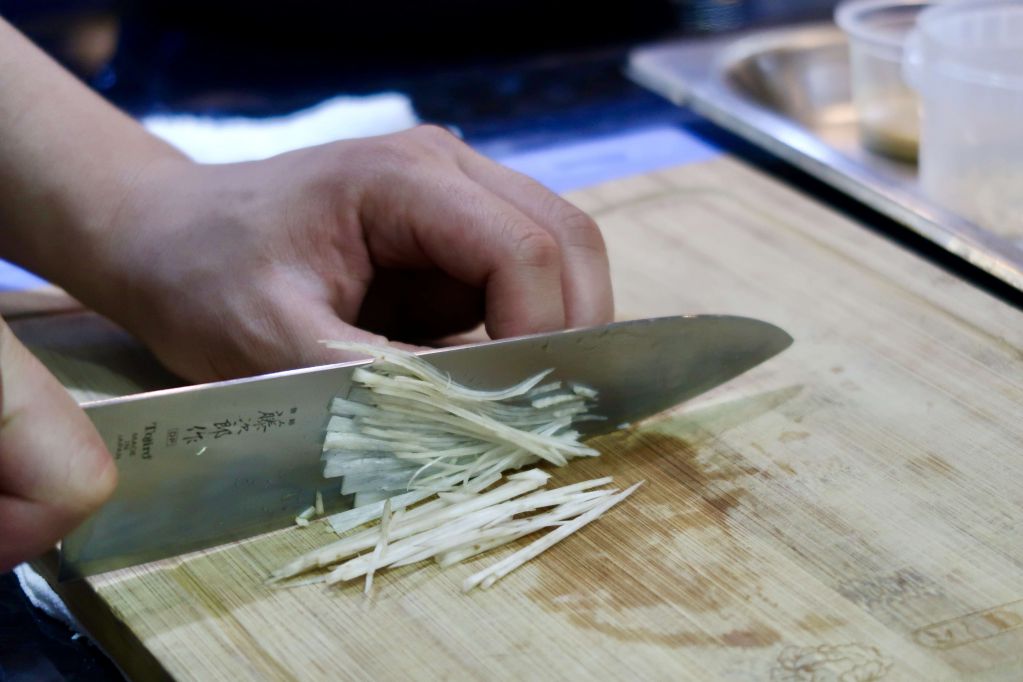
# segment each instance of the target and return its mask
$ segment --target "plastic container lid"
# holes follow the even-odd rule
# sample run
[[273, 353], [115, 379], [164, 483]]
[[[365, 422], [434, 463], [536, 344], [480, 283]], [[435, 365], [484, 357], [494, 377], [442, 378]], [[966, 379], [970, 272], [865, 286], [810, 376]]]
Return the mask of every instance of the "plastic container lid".
[[905, 65], [905, 77], [918, 89], [924, 79], [938, 76], [978, 85], [1023, 92], [1023, 0], [969, 0], [934, 6], [921, 13], [917, 20], [917, 27], [910, 36], [906, 46]]
[[847, 0], [838, 6], [835, 13], [835, 20], [841, 29], [854, 39], [879, 47], [888, 48], [894, 51], [901, 51], [907, 34], [913, 27], [922, 10], [932, 4], [934, 0]]

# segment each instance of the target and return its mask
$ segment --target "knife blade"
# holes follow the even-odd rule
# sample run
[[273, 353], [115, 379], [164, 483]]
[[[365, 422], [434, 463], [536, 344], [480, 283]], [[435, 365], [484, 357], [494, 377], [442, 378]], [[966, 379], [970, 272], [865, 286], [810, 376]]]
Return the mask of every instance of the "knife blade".
[[[351, 390], [353, 369], [370, 361], [364, 360], [148, 393], [88, 403], [84, 407], [118, 463], [119, 483], [110, 501], [62, 542], [60, 579], [80, 577], [206, 548], [284, 527], [321, 492], [328, 512], [346, 509], [352, 501], [340, 494], [340, 479], [323, 479], [320, 456], [331, 399]], [[555, 368], [550, 378], [576, 381], [599, 391], [594, 411], [607, 419], [578, 424], [587, 438], [658, 413], [733, 378], [787, 348], [793, 341], [787, 333], [765, 322], [735, 316], [679, 316], [632, 321], [424, 352], [420, 354], [459, 383], [483, 389], [508, 386], [542, 370]]]

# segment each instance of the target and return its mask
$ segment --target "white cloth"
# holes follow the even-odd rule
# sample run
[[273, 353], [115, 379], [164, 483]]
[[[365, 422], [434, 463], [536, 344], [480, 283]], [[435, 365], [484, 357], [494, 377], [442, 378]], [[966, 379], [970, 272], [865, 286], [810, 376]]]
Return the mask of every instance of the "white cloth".
[[15, 567], [14, 572], [23, 591], [34, 606], [50, 616], [65, 623], [75, 632], [80, 634], [84, 632], [80, 625], [62, 601], [45, 580], [27, 564], [21, 564]]
[[303, 110], [282, 116], [262, 118], [228, 117], [205, 117], [188, 114], [161, 114], [144, 117], [141, 122], [150, 132], [172, 144], [196, 161], [204, 163], [227, 163], [262, 159], [299, 148], [327, 143], [338, 140], [379, 135], [401, 131], [415, 126], [418, 121], [409, 98], [399, 93], [383, 93], [362, 97], [338, 96]]

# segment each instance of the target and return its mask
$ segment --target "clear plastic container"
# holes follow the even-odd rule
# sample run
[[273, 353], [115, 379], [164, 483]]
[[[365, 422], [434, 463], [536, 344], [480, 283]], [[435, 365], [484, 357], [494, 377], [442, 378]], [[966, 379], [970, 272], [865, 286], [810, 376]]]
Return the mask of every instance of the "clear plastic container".
[[1023, 0], [973, 0], [936, 6], [921, 14], [907, 45], [904, 65], [907, 80], [921, 95], [922, 111], [920, 178], [924, 192], [931, 200], [997, 233], [1017, 238], [1023, 237]]
[[905, 83], [902, 66], [905, 39], [914, 26], [918, 15], [932, 3], [919, 0], [848, 0], [839, 5], [835, 14], [836, 22], [849, 38], [852, 79], [852, 93], [858, 116], [862, 143], [866, 148], [886, 156], [909, 162], [916, 161], [919, 135], [917, 95]]

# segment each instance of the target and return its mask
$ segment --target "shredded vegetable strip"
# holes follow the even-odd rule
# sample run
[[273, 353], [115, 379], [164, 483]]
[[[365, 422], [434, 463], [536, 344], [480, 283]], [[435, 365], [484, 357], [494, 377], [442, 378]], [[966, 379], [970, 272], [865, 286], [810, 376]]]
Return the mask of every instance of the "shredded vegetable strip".
[[[407, 538], [390, 546], [378, 564], [377, 558], [357, 557], [335, 568], [326, 579], [328, 584], [355, 579], [373, 567], [398, 566], [418, 562], [474, 542], [489, 542], [502, 537], [507, 538], [529, 528], [536, 530], [566, 517], [566, 512], [577, 515], [587, 507], [581, 506], [609, 493], [603, 490], [598, 493], [580, 492], [579, 486], [569, 486], [572, 490], [564, 491], [560, 489], [539, 491], [533, 494], [475, 511], [452, 520], [448, 523]], [[571, 499], [575, 504], [555, 515], [539, 515], [526, 520], [512, 520], [513, 516], [540, 508], [568, 504]]]
[[[541, 459], [560, 467], [575, 457], [598, 455], [595, 450], [579, 442], [580, 433], [573, 427], [574, 423], [598, 418], [588, 412], [597, 395], [592, 389], [559, 381], [544, 382], [551, 370], [545, 370], [511, 387], [491, 391], [468, 388], [457, 383], [421, 357], [393, 349], [346, 342], [325, 342], [329, 347], [371, 356], [375, 362], [355, 369], [352, 375], [353, 386], [347, 395], [334, 398], [323, 448], [324, 476], [343, 478], [342, 493], [356, 495], [356, 504], [370, 503], [417, 488], [437, 489], [442, 483], [449, 489], [478, 475], [525, 467]], [[446, 478], [461, 473], [462, 478]]]
[[528, 561], [597, 518], [609, 509], [631, 495], [644, 481], [640, 481], [620, 493], [614, 495], [583, 514], [571, 523], [561, 526], [533, 543], [485, 569], [467, 578], [463, 583], [463, 591], [468, 591], [480, 584], [486, 589], [495, 582]]
[[[605, 487], [613, 482], [607, 476], [547, 490], [548, 473], [529, 467], [543, 461], [560, 467], [575, 458], [597, 456], [598, 452], [580, 441], [579, 422], [604, 419], [589, 412], [598, 396], [590, 387], [549, 379], [549, 369], [507, 388], [483, 390], [462, 386], [421, 357], [393, 349], [348, 342], [325, 342], [329, 347], [369, 355], [374, 362], [353, 369], [351, 387], [332, 401], [323, 445], [324, 477], [341, 477], [341, 494], [354, 494], [356, 508], [327, 518], [340, 539], [291, 561], [271, 574], [268, 584], [288, 580], [288, 585], [318, 583], [336, 584], [365, 577], [364, 593], [371, 595], [375, 576], [381, 570], [432, 560], [444, 568], [548, 528], [548, 534], [466, 579], [463, 590], [488, 586], [595, 519], [631, 494], [640, 483], [621, 491]], [[323, 496], [317, 494], [316, 503], [295, 519], [299, 526], [324, 513]], [[312, 578], [295, 581], [291, 578], [315, 570]], [[375, 527], [359, 528], [379, 520]]]
[[508, 533], [488, 541], [484, 537], [451, 550], [435, 554], [434, 558], [439, 565], [444, 568], [504, 545], [544, 528], [562, 523], [569, 519], [574, 518], [598, 505], [602, 499], [618, 491], [606, 490], [578, 496], [580, 499], [562, 504], [545, 514], [532, 517], [515, 525], [511, 524], [498, 527]]
[[[366, 593], [371, 593], [374, 573], [384, 568], [405, 566], [431, 559], [445, 567], [546, 528], [559, 527], [540, 541], [543, 547], [536, 543], [469, 579], [488, 586], [495, 580], [595, 518], [635, 490], [636, 485], [623, 492], [600, 487], [612, 482], [611, 477], [593, 479], [552, 489], [543, 488], [547, 475], [534, 469], [509, 476], [503, 485], [485, 490], [484, 481], [475, 481], [472, 487], [464, 486], [456, 492], [443, 493], [413, 509], [390, 514], [393, 500], [384, 501], [379, 526], [361, 532], [301, 557], [273, 574], [269, 582], [276, 582], [316, 568], [330, 567], [329, 574], [317, 576], [314, 581], [331, 585], [366, 576]], [[370, 547], [372, 553], [355, 556], [359, 552]], [[396, 527], [399, 515], [403, 521], [401, 527]]]
[[[449, 506], [438, 500], [441, 508], [431, 507], [432, 502], [406, 514], [403, 525], [392, 533], [396, 540], [432, 528], [457, 517], [513, 498], [542, 486], [549, 475], [538, 470], [528, 470], [508, 477], [509, 482], [491, 491], [483, 493], [464, 503]], [[296, 575], [312, 568], [324, 567], [374, 546], [376, 542], [376, 534], [372, 529], [344, 538], [296, 559], [280, 569], [271, 576], [272, 582]]]
[[388, 535], [392, 521], [391, 504], [390, 498], [385, 501], [382, 513], [379, 529], [379, 538], [373, 552], [368, 569], [366, 571], [366, 576], [364, 592], [367, 596], [371, 594], [372, 590], [373, 578], [375, 570], [388, 544]]
[[300, 527], [305, 527], [309, 525], [309, 521], [313, 516], [316, 510], [314, 506], [310, 506], [297, 515], [295, 519], [295, 524]]
[[[327, 518], [335, 533], [341, 535], [353, 529], [380, 518], [386, 499], [370, 505], [359, 507], [333, 515]], [[395, 507], [409, 507], [436, 494], [431, 490], [417, 490], [391, 498]], [[460, 492], [467, 493], [476, 493], [491, 486], [501, 478], [499, 474], [478, 477], [460, 488]], [[440, 487], [445, 488], [458, 482], [453, 480]]]
[[403, 369], [416, 376], [441, 388], [446, 388], [457, 394], [475, 399], [486, 400], [499, 400], [523, 394], [544, 379], [552, 370], [546, 370], [515, 386], [501, 391], [482, 391], [470, 389], [456, 384], [428, 363], [414, 355], [385, 347], [354, 342], [325, 340], [320, 342], [329, 348], [346, 351], [357, 352]]

